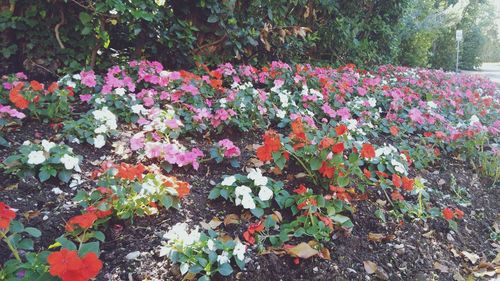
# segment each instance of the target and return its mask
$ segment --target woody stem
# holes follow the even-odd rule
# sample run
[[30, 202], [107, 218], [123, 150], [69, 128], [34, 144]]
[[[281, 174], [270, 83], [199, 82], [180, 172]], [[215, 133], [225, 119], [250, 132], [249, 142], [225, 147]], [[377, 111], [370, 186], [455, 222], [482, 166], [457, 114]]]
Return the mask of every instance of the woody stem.
[[22, 262], [22, 261], [17, 250], [10, 242], [8, 238], [4, 232], [0, 231], [0, 234], [13, 254], [17, 261]]
[[312, 179], [315, 185], [317, 185], [317, 181], [316, 178], [303, 162], [293, 153], [290, 153], [300, 164], [306, 171], [308, 174]]

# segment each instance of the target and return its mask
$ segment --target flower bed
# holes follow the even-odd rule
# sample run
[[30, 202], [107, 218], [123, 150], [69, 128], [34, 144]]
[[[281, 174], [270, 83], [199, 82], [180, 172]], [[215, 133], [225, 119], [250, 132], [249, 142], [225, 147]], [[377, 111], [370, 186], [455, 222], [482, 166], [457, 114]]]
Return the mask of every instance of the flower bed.
[[[66, 280], [87, 280], [96, 276], [105, 264], [99, 259], [104, 245], [120, 231], [113, 228], [121, 222], [131, 224], [131, 229], [143, 217], [161, 216], [165, 211], [172, 215], [186, 208], [206, 208], [199, 203], [223, 204], [224, 225], [213, 219], [208, 223], [199, 220], [189, 226], [181, 218], [162, 230], [164, 239], [149, 247], [178, 265], [182, 276], [208, 281], [218, 275], [229, 276], [243, 270], [255, 253], [291, 256], [296, 265], [306, 258], [332, 260], [332, 239], [341, 236], [349, 237], [362, 222], [354, 218], [358, 209], [367, 208], [372, 218], [382, 224], [447, 222], [446, 230], [458, 231], [470, 205], [449, 198], [464, 195], [455, 185], [448, 198], [421, 173], [435, 168], [446, 159], [462, 159], [468, 161], [477, 172], [494, 184], [500, 177], [498, 143], [500, 128], [498, 91], [491, 82], [478, 78], [434, 70], [405, 68], [388, 65], [364, 71], [350, 64], [336, 69], [273, 62], [260, 70], [251, 66], [224, 64], [213, 70], [201, 65], [195, 71], [166, 71], [158, 62], [134, 61], [124, 66], [113, 66], [102, 77], [89, 70], [66, 76], [48, 86], [18, 74], [5, 77], [0, 92], [0, 127], [6, 156], [2, 158], [4, 173], [14, 174], [23, 182], [30, 182], [32, 176], [57, 186], [56, 193], [72, 193], [64, 183], [80, 189], [73, 202], [81, 207], [81, 214], [68, 219], [63, 236], [50, 237], [56, 241], [39, 253], [17, 241], [5, 239], [15, 258], [6, 262], [5, 276], [36, 276]], [[37, 136], [19, 141], [13, 129], [35, 123], [51, 125], [44, 133], [46, 139]], [[2, 235], [19, 235], [25, 228], [12, 226], [12, 209], [2, 204], [4, 211], [0, 217]], [[193, 185], [200, 186], [204, 199], [185, 205], [195, 189]], [[203, 170], [208, 177], [192, 183], [190, 178]], [[60, 259], [71, 259], [74, 264], [61, 269]], [[238, 225], [239, 231], [230, 231], [231, 225]], [[83, 148], [93, 152], [89, 155], [80, 152]], [[33, 186], [32, 193], [44, 192]], [[38, 230], [30, 235], [40, 237]], [[16, 209], [14, 200], [8, 204]]]

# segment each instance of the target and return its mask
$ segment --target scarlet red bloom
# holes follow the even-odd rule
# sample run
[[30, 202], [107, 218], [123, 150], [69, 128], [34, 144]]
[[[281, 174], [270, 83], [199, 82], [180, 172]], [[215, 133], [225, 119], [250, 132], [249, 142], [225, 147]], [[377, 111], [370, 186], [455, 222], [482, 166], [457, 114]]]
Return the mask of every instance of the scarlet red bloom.
[[141, 164], [143, 163], [134, 166], [134, 165], [129, 164], [125, 163], [121, 163], [118, 167], [117, 165], [118, 173], [114, 176], [122, 179], [126, 179], [131, 181], [135, 179], [135, 178], [142, 179], [142, 175], [145, 170], [145, 167]]
[[402, 180], [403, 189], [407, 191], [412, 191], [414, 187], [414, 183], [415, 181], [414, 179], [410, 179], [407, 177], [403, 177]]
[[393, 191], [391, 194], [391, 199], [395, 201], [404, 201], [404, 197], [397, 191]]
[[30, 83], [31, 88], [35, 91], [39, 91], [43, 90], [44, 85], [35, 80], [32, 80]]
[[339, 125], [335, 128], [335, 129], [337, 136], [343, 135], [346, 131], [347, 133], [347, 126], [343, 124]]
[[342, 153], [344, 150], [344, 143], [340, 142], [341, 143], [337, 143], [333, 145], [332, 149], [333, 153], [338, 154]]
[[309, 198], [307, 199], [301, 203], [298, 204], [297, 207], [298, 210], [301, 210], [307, 206], [317, 206], [317, 204], [316, 200], [312, 198]]
[[371, 173], [368, 169], [364, 168], [363, 170], [363, 174], [366, 176], [364, 177], [371, 178]]
[[430, 137], [434, 134], [431, 132], [425, 132], [423, 133], [424, 137]]
[[320, 141], [320, 148], [323, 149], [329, 148], [331, 146], [335, 144], [335, 140], [331, 138], [326, 137], [324, 138]]
[[259, 221], [255, 223], [250, 225], [247, 230], [243, 234], [244, 239], [250, 244], [254, 244], [255, 242], [255, 236], [254, 238], [255, 233], [260, 232], [262, 232], [265, 228], [264, 223], [263, 225], [262, 221]]
[[444, 208], [442, 212], [443, 217], [447, 220], [452, 220], [454, 216], [454, 212], [449, 208], [447, 207], [448, 208]]
[[328, 178], [332, 178], [334, 174], [335, 168], [333, 167], [329, 167], [327, 163], [328, 162], [323, 161], [322, 164], [322, 165], [319, 170], [320, 174], [324, 177]]
[[464, 215], [464, 212], [457, 208], [454, 209], [455, 217], [458, 219], [463, 219]]
[[189, 183], [180, 181], [178, 181], [176, 190], [179, 198], [183, 198], [184, 197], [190, 193], [190, 187]]
[[0, 202], [0, 229], [2, 229], [6, 230], [9, 228], [10, 222], [14, 219], [16, 215], [15, 213], [9, 206], [2, 202]]
[[362, 146], [361, 153], [361, 157], [365, 158], [370, 159], [375, 157], [375, 150], [373, 146], [369, 143], [364, 143]]
[[391, 126], [390, 129], [390, 131], [393, 136], [397, 136], [399, 132], [399, 128], [396, 126]]
[[279, 151], [281, 147], [281, 144], [279, 136], [275, 131], [271, 130], [268, 130], [264, 135], [264, 145], [258, 148], [256, 152], [257, 156], [258, 159], [264, 162], [268, 161], [272, 159], [272, 153], [275, 152]]
[[93, 212], [89, 212], [91, 213], [87, 213], [73, 217], [67, 222], [65, 228], [67, 232], [71, 232], [75, 230], [74, 226], [77, 226], [83, 229], [89, 229], [94, 223], [97, 219], [97, 215]]
[[302, 185], [298, 185], [300, 186], [292, 191], [296, 193], [299, 194], [303, 194], [307, 192], [307, 189], [305, 185], [301, 184]]
[[16, 107], [20, 109], [24, 109], [28, 108], [29, 104], [29, 100], [25, 99], [23, 95], [21, 95], [20, 91], [23, 87], [24, 85], [23, 83], [19, 83], [13, 88], [12, 88], [9, 94], [9, 99]]
[[102, 268], [102, 263], [95, 253], [91, 252], [87, 254], [82, 258], [79, 257], [76, 251], [72, 251], [67, 249], [63, 249], [60, 251], [51, 253], [47, 258], [48, 263], [50, 267], [49, 272], [52, 276], [56, 276], [62, 279], [62, 281], [87, 281], [93, 278], [95, 278]]
[[304, 143], [308, 141], [307, 140], [304, 130], [304, 127], [301, 118], [296, 118], [291, 124], [292, 130], [292, 134], [291, 132], [290, 137], [293, 141], [294, 140]]
[[399, 175], [395, 174], [393, 174], [392, 177], [392, 182], [395, 187], [400, 188], [402, 184], [401, 177]]
[[58, 83], [56, 82], [52, 82], [54, 83], [51, 83], [47, 90], [49, 93], [53, 93], [54, 91], [58, 89]]
[[377, 176], [384, 178], [388, 178], [389, 176], [387, 173], [379, 171], [377, 171], [375, 172]]

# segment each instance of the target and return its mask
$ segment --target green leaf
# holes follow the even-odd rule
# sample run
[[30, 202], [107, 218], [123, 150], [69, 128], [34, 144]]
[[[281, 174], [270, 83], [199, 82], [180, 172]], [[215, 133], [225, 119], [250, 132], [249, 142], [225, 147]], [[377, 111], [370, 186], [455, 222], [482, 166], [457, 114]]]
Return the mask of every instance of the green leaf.
[[220, 195], [220, 189], [218, 188], [213, 188], [210, 192], [208, 198], [208, 199], [212, 200], [218, 198]]
[[25, 250], [34, 250], [34, 244], [33, 240], [29, 239], [23, 239], [17, 244], [17, 248]]
[[339, 177], [337, 180], [337, 182], [340, 187], [344, 187], [348, 185], [350, 181], [350, 178], [347, 176], [343, 176], [345, 177]]
[[71, 171], [65, 170], [61, 171], [57, 174], [57, 175], [60, 180], [66, 183], [71, 179]]
[[36, 238], [37, 238], [41, 236], [41, 231], [35, 228], [31, 227], [27, 227], [24, 229], [24, 233], [25, 232]]
[[40, 171], [38, 175], [40, 181], [43, 182], [44, 182], [50, 178], [50, 175], [48, 171], [44, 169]]
[[225, 263], [221, 265], [220, 265], [218, 269], [219, 273], [223, 276], [228, 276], [234, 271], [229, 263]]
[[80, 20], [84, 25], [88, 23], [92, 20], [92, 16], [89, 14], [85, 12], [80, 12], [79, 17]]
[[93, 252], [97, 255], [99, 256], [100, 253], [99, 242], [88, 242], [90, 243], [85, 243], [80, 246], [79, 252], [79, 256], [83, 256], [87, 254], [88, 253]]
[[77, 248], [75, 244], [71, 241], [67, 239], [63, 236], [60, 237], [55, 240], [60, 243], [62, 248], [65, 248], [69, 250], [77, 250]]
[[212, 14], [208, 17], [207, 22], [212, 23], [214, 23], [218, 21], [219, 19], [219, 18], [216, 14]]
[[261, 208], [255, 208], [250, 210], [252, 214], [258, 218], [259, 218], [264, 214], [264, 210]]
[[310, 168], [313, 170], [319, 170], [322, 164], [322, 160], [318, 158], [313, 158], [312, 160], [311, 158], [310, 164]]

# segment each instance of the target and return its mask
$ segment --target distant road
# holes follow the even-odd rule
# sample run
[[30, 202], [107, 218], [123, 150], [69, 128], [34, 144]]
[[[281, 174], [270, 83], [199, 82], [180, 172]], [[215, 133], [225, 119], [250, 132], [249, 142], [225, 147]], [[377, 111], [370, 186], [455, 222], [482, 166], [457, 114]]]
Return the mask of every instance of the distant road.
[[485, 63], [476, 71], [460, 71], [463, 73], [478, 75], [484, 76], [495, 82], [500, 86], [500, 62], [496, 62], [498, 63]]

